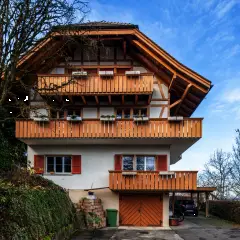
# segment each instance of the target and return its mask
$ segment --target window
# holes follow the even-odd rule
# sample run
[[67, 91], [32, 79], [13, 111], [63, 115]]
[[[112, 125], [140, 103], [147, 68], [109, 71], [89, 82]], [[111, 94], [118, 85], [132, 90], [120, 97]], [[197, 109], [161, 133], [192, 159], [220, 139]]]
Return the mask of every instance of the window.
[[134, 109], [133, 112], [133, 116], [135, 117], [139, 116], [146, 117], [147, 115], [147, 108], [140, 108], [138, 109]]
[[50, 156], [46, 157], [46, 172], [48, 173], [52, 172], [57, 173], [71, 173], [71, 157], [69, 156], [60, 156], [52, 157], [54, 156]]
[[131, 115], [131, 109], [117, 109], [117, 119], [130, 119]]
[[155, 169], [155, 157], [149, 156], [137, 156], [136, 159], [136, 168], [137, 170], [148, 171], [154, 171]]
[[155, 169], [155, 157], [153, 156], [124, 156], [122, 157], [123, 165], [123, 170], [129, 170], [146, 171], [154, 171]]
[[133, 170], [133, 156], [123, 156], [122, 160], [123, 158], [123, 170]]

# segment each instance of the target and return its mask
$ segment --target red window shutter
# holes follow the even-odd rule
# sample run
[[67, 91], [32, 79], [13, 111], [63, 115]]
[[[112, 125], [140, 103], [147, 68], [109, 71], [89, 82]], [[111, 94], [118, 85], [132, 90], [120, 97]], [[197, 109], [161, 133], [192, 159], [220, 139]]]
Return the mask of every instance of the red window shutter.
[[72, 158], [72, 174], [81, 174], [81, 155], [73, 155]]
[[159, 171], [166, 171], [168, 170], [167, 159], [167, 155], [160, 155], [156, 156], [156, 170]]
[[42, 155], [34, 155], [34, 167], [35, 173], [39, 174], [43, 174], [44, 172], [44, 156]]
[[122, 170], [122, 155], [115, 155], [115, 157], [114, 162], [115, 160], [114, 165], [114, 170]]

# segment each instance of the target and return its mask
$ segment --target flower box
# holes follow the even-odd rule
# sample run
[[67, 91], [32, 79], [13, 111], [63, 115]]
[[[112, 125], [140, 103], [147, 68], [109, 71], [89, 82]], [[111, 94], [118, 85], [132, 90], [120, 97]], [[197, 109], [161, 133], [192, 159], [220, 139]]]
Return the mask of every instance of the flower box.
[[137, 172], [122, 172], [122, 175], [125, 176], [136, 176], [137, 174]]
[[37, 122], [48, 122], [49, 121], [49, 117], [45, 116], [47, 117], [43, 116], [45, 117], [34, 117], [33, 120]]
[[72, 76], [75, 77], [87, 77], [87, 75], [88, 75], [86, 71], [74, 71], [73, 73], [72, 71]]
[[125, 75], [128, 76], [139, 76], [140, 75], [140, 71], [125, 71]]
[[170, 116], [172, 117], [168, 117], [168, 121], [183, 121], [183, 117], [181, 116]]
[[67, 121], [76, 122], [82, 121], [82, 118], [79, 116], [71, 115], [73, 116], [67, 116]]
[[115, 116], [101, 116], [100, 119], [100, 121], [108, 122], [112, 122], [116, 120]]
[[144, 122], [149, 121], [149, 117], [146, 117], [138, 116], [133, 118], [134, 122]]
[[99, 71], [99, 75], [104, 77], [105, 76], [114, 76], [114, 72], [112, 71]]

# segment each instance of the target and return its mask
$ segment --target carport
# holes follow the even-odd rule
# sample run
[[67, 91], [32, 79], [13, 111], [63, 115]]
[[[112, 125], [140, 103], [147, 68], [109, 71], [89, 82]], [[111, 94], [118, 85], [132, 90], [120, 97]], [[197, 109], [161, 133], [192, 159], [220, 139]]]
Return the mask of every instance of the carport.
[[172, 210], [174, 215], [175, 194], [178, 193], [186, 193], [190, 194], [191, 201], [192, 199], [193, 201], [193, 196], [194, 194], [197, 195], [197, 206], [199, 210], [200, 202], [200, 194], [204, 194], [205, 200], [205, 217], [208, 217], [209, 215], [209, 197], [210, 193], [215, 191], [216, 189], [216, 187], [197, 187], [197, 189], [193, 190], [175, 191], [172, 192]]

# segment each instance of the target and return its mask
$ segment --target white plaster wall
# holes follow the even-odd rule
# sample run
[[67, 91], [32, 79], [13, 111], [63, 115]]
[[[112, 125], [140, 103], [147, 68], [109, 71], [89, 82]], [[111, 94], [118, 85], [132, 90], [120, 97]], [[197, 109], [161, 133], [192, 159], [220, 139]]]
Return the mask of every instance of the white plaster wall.
[[163, 227], [168, 227], [169, 225], [169, 193], [163, 193], [163, 225], [162, 223]]
[[158, 106], [157, 108], [157, 106], [155, 107], [151, 106], [150, 109], [150, 118], [159, 118], [162, 108], [163, 107]]
[[142, 73], [147, 73], [148, 72], [147, 69], [141, 66], [134, 66], [133, 69], [133, 71], [140, 71]]
[[83, 108], [83, 118], [86, 118], [93, 119], [97, 118], [97, 108]]
[[168, 167], [170, 162], [170, 147], [161, 145], [149, 146], [142, 146], [140, 147], [136, 145], [126, 146], [128, 145], [79, 145], [45, 146], [34, 145], [32, 146], [28, 146], [28, 159], [33, 165], [34, 159], [34, 155], [81, 155], [82, 161], [82, 174], [64, 175], [43, 175], [47, 178], [54, 181], [57, 184], [65, 188], [70, 189], [90, 189], [91, 187], [96, 188], [101, 188], [109, 186], [109, 170], [114, 170], [114, 154], [134, 154], [159, 155], [163, 154], [168, 156]]
[[167, 118], [168, 116], [169, 109], [167, 108], [165, 108], [163, 113], [162, 118]]
[[112, 107], [100, 107], [100, 116], [103, 115], [114, 115], [114, 108]]
[[168, 98], [168, 87], [166, 85], [162, 84], [161, 84], [163, 91], [165, 99], [166, 98]]
[[64, 74], [65, 73], [65, 69], [63, 68], [54, 68], [53, 70], [52, 68], [51, 74]]
[[155, 99], [162, 99], [163, 98], [160, 92], [160, 91], [159, 87], [157, 83], [154, 83], [153, 86], [153, 93], [152, 97], [153, 101]]

